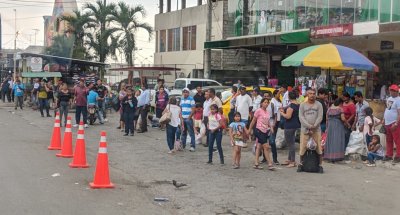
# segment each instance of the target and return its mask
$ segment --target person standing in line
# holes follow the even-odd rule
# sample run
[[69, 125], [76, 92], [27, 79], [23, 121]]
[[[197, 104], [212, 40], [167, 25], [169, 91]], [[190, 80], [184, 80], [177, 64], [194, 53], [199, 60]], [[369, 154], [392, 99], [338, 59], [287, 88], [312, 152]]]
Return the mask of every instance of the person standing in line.
[[355, 101], [358, 102], [355, 104], [356, 108], [356, 114], [354, 122], [352, 126], [352, 129], [355, 130], [359, 127], [359, 131], [363, 132], [364, 122], [366, 116], [365, 109], [369, 107], [369, 103], [366, 101], [365, 101], [363, 96], [361, 92], [360, 91], [356, 91], [354, 94]]
[[47, 83], [47, 87], [49, 90], [47, 93], [47, 99], [49, 107], [49, 108], [53, 108], [54, 106], [54, 100], [55, 102], [54, 97], [54, 86], [51, 80], [50, 79]]
[[[384, 114], [384, 120], [383, 124], [385, 125], [386, 135], [386, 153], [384, 161], [389, 161], [393, 160], [394, 164], [400, 162], [400, 125], [399, 127], [400, 119], [400, 106], [399, 87], [394, 84], [389, 87], [390, 98], [389, 96], [386, 100], [386, 108]], [[393, 159], [394, 151], [394, 143], [396, 146], [396, 151], [394, 159]]]
[[5, 103], [5, 98], [7, 97], [8, 102], [11, 102], [11, 98], [7, 95], [9, 95], [10, 88], [8, 80], [9, 81], [7, 78], [2, 84], [1, 89], [1, 94], [3, 103]]
[[317, 101], [321, 103], [323, 108], [323, 119], [321, 123], [321, 131], [324, 133], [326, 129], [326, 121], [327, 123], [326, 115], [328, 107], [327, 106], [328, 92], [325, 88], [320, 88], [318, 91]]
[[252, 102], [253, 106], [252, 110], [253, 114], [259, 107], [260, 109], [260, 106], [262, 98], [259, 94], [259, 90], [258, 88], [254, 88], [252, 92]]
[[289, 92], [288, 96], [289, 94], [290, 103], [286, 110], [280, 109], [280, 111], [281, 117], [285, 117], [286, 121], [284, 125], [285, 143], [288, 145], [289, 151], [288, 156], [288, 160], [282, 165], [287, 165], [288, 168], [294, 167], [296, 166], [295, 155], [295, 136], [296, 130], [300, 128], [301, 127], [299, 119], [299, 109], [300, 105], [297, 101], [297, 97], [295, 92]]
[[18, 105], [22, 111], [23, 107], [23, 99], [25, 88], [24, 83], [23, 85], [19, 79], [17, 79], [15, 84], [14, 85], [13, 89], [15, 100], [15, 110], [17, 110]]
[[180, 106], [181, 108], [183, 121], [182, 124], [183, 125], [181, 129], [182, 131], [182, 139], [181, 139], [183, 147], [184, 149], [186, 146], [186, 142], [188, 132], [189, 133], [191, 141], [190, 145], [191, 143], [190, 151], [193, 152], [195, 151], [195, 137], [194, 133], [192, 116], [194, 112], [195, 104], [194, 99], [190, 96], [189, 95], [190, 90], [188, 88], [184, 88], [183, 91], [183, 95], [181, 99]]
[[216, 142], [217, 148], [219, 154], [220, 160], [220, 164], [223, 165], [224, 163], [224, 159], [222, 147], [221, 143], [222, 141], [222, 131], [221, 127], [223, 126], [221, 118], [221, 116], [218, 111], [218, 107], [216, 104], [212, 104], [210, 107], [209, 121], [208, 124], [209, 133], [208, 154], [209, 156], [207, 164], [212, 164], [214, 142]]
[[217, 105], [219, 111], [222, 110], [222, 103], [221, 98], [220, 98], [216, 96], [216, 92], [214, 88], [210, 88], [209, 90], [208, 88], [209, 94], [209, 96], [211, 100], [211, 105], [213, 104]]
[[322, 157], [321, 134], [321, 128], [320, 124], [322, 120], [323, 116], [323, 108], [321, 103], [316, 101], [316, 93], [314, 89], [308, 87], [307, 92], [308, 101], [300, 104], [299, 113], [299, 119], [301, 124], [300, 143], [300, 152], [299, 150], [300, 158], [300, 162], [298, 166], [298, 172], [302, 172], [303, 157], [307, 149], [307, 143], [311, 137], [316, 143], [316, 152], [319, 156], [319, 172], [323, 174], [322, 161]]
[[271, 132], [273, 132], [269, 126], [269, 121], [270, 117], [267, 108], [270, 102], [266, 99], [264, 97], [261, 101], [261, 107], [256, 111], [248, 129], [247, 134], [250, 135], [250, 132], [253, 131], [255, 125], [254, 134], [257, 139], [256, 151], [255, 156], [255, 163], [253, 167], [255, 169], [262, 169], [259, 162], [260, 153], [262, 150], [264, 154], [268, 163], [268, 169], [273, 170], [275, 169], [273, 165], [272, 161], [270, 157], [270, 146], [268, 142], [269, 136]]
[[352, 131], [353, 124], [355, 120], [356, 112], [356, 107], [354, 103], [352, 101], [350, 97], [350, 94], [346, 92], [344, 92], [342, 98], [343, 102], [344, 102], [342, 107], [345, 117], [346, 121], [344, 122], [345, 128], [345, 147], [346, 149], [350, 138], [350, 135]]
[[[135, 111], [134, 120], [134, 129], [138, 128], [137, 127], [137, 125], [140, 113], [139, 115], [139, 108], [137, 107]], [[134, 94], [137, 101], [138, 101], [139, 98], [141, 94], [141, 91], [139, 90], [134, 90], [135, 92]], [[121, 123], [123, 123], [122, 120]]]
[[[123, 118], [123, 112], [122, 101], [125, 97], [127, 93], [126, 92], [126, 85], [125, 83], [121, 83], [121, 86], [118, 97], [120, 103], [120, 107], [119, 111], [120, 115], [120, 123], [119, 127], [116, 128], [119, 129], [123, 132], [125, 131], [125, 126]], [[135, 91], [138, 92], [139, 92], [139, 96], [136, 97], [138, 100], [140, 95], [140, 90]], [[137, 120], [136, 118], [135, 129], [137, 126], [136, 127]]]
[[[100, 99], [99, 95], [98, 95], [96, 87], [95, 87], [93, 82], [90, 82], [89, 85], [88, 90], [89, 88], [89, 92], [87, 96], [87, 102], [88, 106], [93, 105], [97, 108], [95, 109], [99, 109], [98, 104], [98, 102]], [[97, 111], [97, 115], [100, 124], [104, 124], [104, 119], [102, 113], [102, 112]]]
[[273, 93], [273, 97], [268, 108], [268, 110], [270, 114], [270, 125], [273, 129], [273, 131], [270, 136], [269, 141], [269, 145], [270, 143], [272, 153], [273, 161], [275, 165], [279, 165], [280, 164], [277, 157], [276, 141], [276, 137], [278, 129], [280, 125], [281, 117], [282, 119], [280, 109], [282, 109], [282, 104], [280, 98], [280, 90], [275, 90]]
[[31, 99], [32, 105], [37, 106], [38, 104], [37, 96], [39, 87], [40, 87], [40, 82], [38, 78], [35, 78], [34, 80], [33, 89], [31, 93]]
[[[157, 91], [155, 96], [156, 108], [156, 116], [159, 120], [162, 116], [162, 114], [167, 105], [169, 100], [167, 92], [165, 90], [164, 86], [160, 86]], [[160, 124], [160, 129], [163, 130], [165, 129], [164, 124]]]
[[231, 90], [232, 95], [230, 101], [230, 111], [228, 115], [229, 119], [229, 122], [234, 122], [235, 107], [236, 103], [236, 99], [238, 95], [238, 92], [237, 94], [238, 88], [235, 86], [233, 86]]
[[233, 168], [236, 169], [240, 168], [241, 150], [241, 149], [244, 145], [244, 138], [243, 136], [246, 131], [247, 133], [246, 125], [241, 120], [241, 116], [239, 112], [235, 112], [237, 113], [234, 113], [234, 121], [231, 122], [229, 126], [230, 128], [230, 132], [229, 132], [231, 140], [231, 146], [233, 147], [233, 151], [232, 155], [233, 159]]
[[249, 117], [251, 112], [253, 108], [252, 100], [250, 96], [247, 94], [246, 89], [246, 88], [242, 86], [240, 89], [240, 95], [237, 96], [236, 101], [235, 107], [236, 111], [240, 113], [242, 117], [242, 121], [247, 125], [249, 122]]
[[106, 103], [105, 98], [106, 100], [106, 95], [108, 94], [108, 90], [107, 90], [106, 86], [104, 86], [101, 79], [98, 79], [96, 84], [96, 91], [99, 97], [98, 102], [97, 100], [98, 106], [98, 113], [102, 115], [104, 120], [105, 122], [106, 120]]
[[207, 90], [204, 95], [205, 97], [205, 101], [203, 105], [203, 122], [205, 126], [206, 130], [206, 143], [203, 144], [204, 147], [206, 147], [208, 146], [209, 138], [208, 121], [208, 117], [210, 112], [211, 100], [211, 99], [209, 95], [209, 91]]
[[329, 161], [333, 163], [337, 161], [340, 161], [344, 159], [345, 151], [345, 127], [344, 122], [346, 122], [342, 107], [343, 103], [343, 99], [337, 98], [333, 105], [328, 109], [327, 114], [327, 134], [326, 141], [324, 149], [324, 159]]
[[144, 133], [148, 131], [147, 128], [147, 116], [150, 108], [150, 104], [151, 98], [150, 91], [148, 88], [146, 83], [143, 83], [142, 86], [142, 91], [143, 91], [139, 97], [138, 102], [138, 106], [140, 109], [140, 113], [141, 123], [140, 127], [141, 127], [138, 133]]
[[87, 119], [87, 101], [88, 89], [85, 85], [85, 79], [80, 79], [79, 84], [74, 89], [74, 102], [76, 107], [76, 111], [75, 116], [76, 124], [73, 125], [73, 127], [78, 127], [79, 122], [80, 124], [81, 114], [82, 114], [84, 126], [86, 128], [88, 128]]
[[46, 110], [47, 117], [51, 117], [51, 115], [49, 113], [48, 94], [47, 96], [48, 90], [49, 92], [48, 86], [42, 78], [41, 84], [38, 90], [38, 93], [39, 109], [42, 117], [44, 117], [43, 109], [47, 109]]
[[135, 111], [137, 107], [137, 100], [133, 94], [132, 89], [128, 89], [127, 91], [127, 95], [124, 97], [122, 101], [123, 111], [124, 116], [123, 116], [125, 124], [125, 132], [124, 136], [129, 136], [127, 135], [134, 136], [134, 117]]
[[280, 89], [280, 92], [283, 97], [282, 98], [282, 107], [285, 108], [289, 105], [290, 100], [289, 99], [288, 92], [289, 94], [288, 87], [286, 84], [283, 84]]
[[363, 128], [363, 132], [365, 139], [366, 145], [368, 146], [372, 140], [372, 137], [375, 130], [375, 127], [381, 124], [381, 121], [377, 118], [373, 116], [373, 110], [371, 107], [367, 107], [365, 110], [365, 116]]
[[168, 154], [172, 154], [174, 152], [175, 136], [176, 135], [179, 124], [183, 121], [181, 113], [181, 108], [177, 105], [177, 101], [175, 97], [171, 97], [170, 99], [169, 97], [169, 103], [164, 110], [162, 114], [164, 114], [168, 112], [171, 113], [171, 120], [166, 126], [166, 132], [168, 148], [169, 148]]
[[193, 97], [196, 104], [200, 104], [202, 107], [206, 99], [205, 98], [204, 93], [201, 86], [197, 86], [196, 88], [197, 92], [195, 96]]
[[58, 96], [57, 101], [58, 101], [58, 105], [60, 112], [60, 125], [62, 125], [62, 120], [64, 114], [64, 126], [66, 126], [67, 119], [68, 115], [69, 107], [71, 104], [71, 99], [72, 97], [70, 92], [69, 92], [67, 84], [63, 84], [60, 89], [60, 90], [57, 95]]
[[11, 77], [8, 82], [9, 83], [9, 87], [8, 96], [13, 103], [14, 101], [14, 93], [13, 88], [14, 90], [14, 79], [15, 78]]

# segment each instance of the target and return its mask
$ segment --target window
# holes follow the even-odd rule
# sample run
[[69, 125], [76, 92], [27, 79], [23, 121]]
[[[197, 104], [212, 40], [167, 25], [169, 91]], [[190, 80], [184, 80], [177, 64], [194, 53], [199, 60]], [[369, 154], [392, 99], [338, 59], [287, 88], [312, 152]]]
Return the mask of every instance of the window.
[[166, 30], [161, 30], [160, 33], [160, 42], [159, 46], [160, 46], [159, 52], [165, 52], [166, 50]]
[[184, 80], [176, 80], [175, 83], [174, 89], [184, 89], [186, 86], [186, 81]]
[[180, 28], [175, 28], [173, 29], [168, 29], [168, 51], [180, 51]]
[[183, 50], [196, 50], [196, 26], [189, 26], [187, 27], [183, 27]]
[[187, 87], [191, 90], [195, 89], [199, 86], [203, 87], [204, 86], [204, 82], [202, 81], [191, 81], [189, 86]]
[[156, 44], [155, 51], [158, 52], [159, 52], [159, 33], [160, 32], [156, 31], [156, 38], [155, 42]]
[[211, 81], [206, 81], [205, 85], [203, 86], [220, 86], [217, 82]]

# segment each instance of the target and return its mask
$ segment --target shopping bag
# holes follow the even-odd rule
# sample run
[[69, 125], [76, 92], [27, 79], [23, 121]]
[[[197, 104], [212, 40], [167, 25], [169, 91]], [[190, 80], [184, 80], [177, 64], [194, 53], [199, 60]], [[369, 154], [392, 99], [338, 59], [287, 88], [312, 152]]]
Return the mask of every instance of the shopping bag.
[[276, 138], [275, 141], [276, 147], [277, 149], [281, 149], [285, 147], [286, 146], [284, 134], [284, 130], [280, 128], [279, 127], [276, 134]]
[[357, 130], [358, 131], [353, 131], [350, 135], [348, 146], [347, 146], [345, 154], [347, 155], [352, 154], [357, 154], [366, 155], [366, 146], [364, 143], [364, 136], [362, 132], [360, 132]]

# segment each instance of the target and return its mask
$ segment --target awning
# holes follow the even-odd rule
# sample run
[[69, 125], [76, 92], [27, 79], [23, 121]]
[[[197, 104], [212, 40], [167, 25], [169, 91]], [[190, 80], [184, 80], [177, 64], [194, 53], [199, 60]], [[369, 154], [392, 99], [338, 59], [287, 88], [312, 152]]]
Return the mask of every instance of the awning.
[[40, 57], [49, 61], [59, 64], [78, 64], [91, 66], [100, 67], [108, 65], [109, 64], [98, 62], [96, 62], [78, 59], [69, 58], [57, 56], [41, 54], [30, 53], [26, 53], [22, 52], [24, 53], [19, 53], [22, 58], [27, 57]]
[[59, 72], [22, 72], [22, 77], [25, 78], [45, 78], [58, 77], [56, 78], [62, 77], [61, 73]]
[[255, 47], [259, 47], [275, 45], [297, 44], [310, 43], [310, 31], [308, 30], [298, 31], [287, 33], [276, 34], [270, 35], [257, 35], [241, 37], [215, 41], [205, 42], [203, 47], [206, 49], [231, 49], [238, 48]]

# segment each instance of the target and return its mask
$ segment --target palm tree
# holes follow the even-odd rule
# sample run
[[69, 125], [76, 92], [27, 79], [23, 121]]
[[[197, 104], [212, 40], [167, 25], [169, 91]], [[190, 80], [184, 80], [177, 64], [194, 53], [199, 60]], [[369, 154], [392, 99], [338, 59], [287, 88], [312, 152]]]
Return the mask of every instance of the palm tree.
[[70, 37], [66, 37], [65, 35], [59, 35], [53, 37], [52, 45], [51, 46], [46, 48], [45, 52], [47, 53], [45, 54], [57, 56], [70, 58], [72, 54], [74, 40]]
[[[149, 24], [141, 22], [138, 15], [139, 13], [143, 19], [146, 15], [146, 12], [143, 6], [139, 5], [132, 7], [121, 0], [118, 4], [118, 10], [114, 10], [111, 20], [115, 22], [116, 26], [117, 38], [119, 38], [119, 47], [125, 55], [126, 61], [129, 66], [134, 66], [134, 53], [136, 46], [136, 33], [140, 30], [144, 30], [148, 32], [150, 41], [153, 33], [153, 28]], [[128, 78], [129, 84], [132, 84], [133, 75], [133, 71], [129, 71]]]
[[96, 21], [92, 18], [91, 18], [89, 14], [85, 13], [80, 13], [82, 12], [78, 10], [74, 10], [73, 13], [75, 14], [71, 15], [63, 16], [61, 18], [62, 21], [66, 21], [68, 24], [66, 28], [65, 33], [67, 33], [72, 34], [75, 38], [76, 42], [74, 43], [78, 46], [82, 46], [83, 48], [84, 42], [84, 38], [88, 33], [87, 29], [93, 28], [93, 29], [97, 26], [93, 24]]
[[93, 20], [89, 22], [91, 25], [95, 25], [96, 27], [100, 27], [100, 30], [96, 30], [91, 37], [89, 42], [89, 46], [95, 51], [99, 58], [99, 61], [104, 63], [107, 57], [114, 54], [110, 51], [114, 49], [108, 47], [110, 44], [110, 40], [113, 32], [112, 28], [105, 28], [110, 22], [110, 17], [115, 9], [115, 4], [111, 3], [112, 4], [104, 4], [102, 1], [98, 0], [94, 4], [90, 3], [86, 3], [84, 7], [88, 12], [88, 14]]

